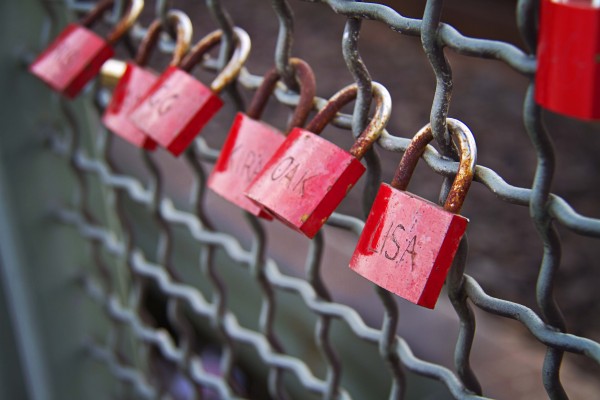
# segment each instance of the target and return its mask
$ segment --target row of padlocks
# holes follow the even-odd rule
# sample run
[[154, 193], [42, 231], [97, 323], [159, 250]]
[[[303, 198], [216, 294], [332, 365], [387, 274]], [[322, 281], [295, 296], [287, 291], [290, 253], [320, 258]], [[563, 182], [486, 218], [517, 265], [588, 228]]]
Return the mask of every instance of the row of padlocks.
[[[275, 68], [266, 73], [246, 113], [238, 113], [207, 183], [209, 188], [251, 214], [269, 220], [275, 218], [312, 239], [366, 170], [361, 159], [379, 137], [391, 115], [391, 98], [384, 86], [374, 82], [372, 89], [376, 106], [372, 119], [348, 152], [318, 136], [343, 106], [357, 98], [357, 85], [349, 85], [335, 94], [304, 128], [316, 94], [314, 74], [309, 64], [292, 57], [291, 62], [301, 94], [286, 135], [260, 120], [263, 109], [281, 77]], [[461, 158], [458, 172], [444, 206], [439, 206], [405, 191], [416, 164], [433, 136], [429, 124], [417, 133], [404, 154], [391, 184], [381, 185], [350, 263], [351, 268], [368, 279], [410, 301], [429, 308], [434, 307], [469, 220], [458, 214], [473, 178], [476, 159], [475, 141], [469, 129], [459, 121], [448, 118], [447, 125]], [[134, 60], [127, 63], [102, 119], [107, 128], [136, 146], [149, 150], [161, 146], [176, 156], [185, 151], [203, 127], [224, 104], [218, 94], [236, 79], [250, 52], [250, 39], [245, 31], [235, 27], [236, 47], [229, 62], [208, 87], [193, 77], [192, 70], [221, 40], [222, 32], [216, 30], [191, 47], [192, 23], [182, 11], [170, 10], [166, 20], [173, 25], [177, 38], [170, 65], [159, 75], [147, 68], [148, 57], [165, 27], [160, 19], [151, 23]], [[536, 96], [541, 104], [554, 111], [586, 119], [600, 119], [598, 80], [597, 40], [593, 40], [590, 25], [598, 26], [599, 14], [590, 2], [543, 0]], [[103, 0], [78, 24], [70, 24], [30, 67], [31, 72], [55, 90], [70, 98], [75, 97], [113, 55], [112, 45], [132, 27], [143, 8], [143, 0], [131, 0], [126, 14], [105, 40], [88, 28], [113, 5], [113, 0]]]

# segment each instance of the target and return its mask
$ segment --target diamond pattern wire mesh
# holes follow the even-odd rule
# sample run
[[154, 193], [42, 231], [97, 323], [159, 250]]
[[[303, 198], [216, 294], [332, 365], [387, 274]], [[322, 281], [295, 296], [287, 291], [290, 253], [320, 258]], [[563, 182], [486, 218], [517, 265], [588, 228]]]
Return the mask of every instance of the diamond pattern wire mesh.
[[[477, 167], [475, 181], [490, 190], [502, 202], [528, 207], [543, 246], [536, 291], [540, 315], [523, 305], [491, 296], [471, 277], [464, 273], [468, 241], [464, 238], [446, 283], [448, 293], [460, 323], [453, 370], [414, 356], [410, 344], [395, 334], [400, 320], [394, 297], [383, 289], [375, 288], [385, 312], [382, 326], [370, 327], [356, 310], [333, 301], [321, 276], [321, 253], [328, 242], [321, 233], [312, 241], [307, 256], [306, 279], [286, 275], [266, 251], [267, 232], [256, 218], [245, 215], [255, 237], [249, 249], [237, 238], [213, 228], [205, 202], [206, 163], [213, 163], [218, 155], [200, 136], [179, 162], [184, 163], [194, 171], [193, 197], [187, 207], [180, 207], [164, 191], [164, 175], [153, 156], [146, 153], [142, 155], [152, 179], [148, 182], [118, 170], [111, 158], [110, 135], [105, 132], [87, 149], [71, 105], [61, 99], [61, 109], [70, 125], [67, 136], [53, 136], [51, 149], [64, 158], [77, 180], [75, 206], [59, 210], [59, 219], [77, 230], [91, 245], [92, 267], [81, 276], [82, 286], [113, 324], [106, 338], [89, 340], [90, 354], [102, 362], [140, 398], [157, 398], [170, 392], [156, 372], [162, 363], [175, 370], [199, 398], [247, 398], [235, 368], [240, 344], [254, 348], [257, 363], [268, 369], [267, 392], [273, 399], [290, 398], [286, 376], [293, 375], [304, 393], [314, 393], [320, 398], [351, 398], [351, 392], [342, 384], [344, 371], [331, 329], [335, 320], [345, 325], [357, 339], [376, 346], [392, 380], [389, 398], [401, 398], [406, 390], [408, 372], [442, 382], [454, 398], [481, 398], [484, 393], [470, 364], [470, 354], [476, 332], [473, 308], [517, 321], [547, 348], [543, 368], [543, 384], [550, 398], [567, 398], [559, 377], [564, 352], [582, 354], [600, 365], [600, 343], [565, 332], [565, 324], [553, 294], [555, 277], [560, 264], [560, 244], [555, 225], [561, 225], [580, 235], [600, 238], [600, 220], [578, 214], [566, 201], [550, 192], [554, 169], [554, 155], [550, 138], [544, 130], [530, 87], [525, 97], [524, 122], [538, 161], [532, 188], [510, 186], [498, 173], [481, 165]], [[530, 53], [525, 53], [509, 43], [466, 37], [447, 24], [440, 24], [442, 0], [428, 0], [422, 20], [406, 18], [387, 6], [368, 2], [333, 0], [313, 0], [316, 13], [325, 5], [347, 20], [343, 41], [343, 56], [360, 89], [353, 115], [339, 115], [334, 124], [358, 134], [366, 124], [371, 99], [369, 74], [357, 51], [362, 18], [379, 21], [400, 34], [418, 37], [438, 80], [430, 118], [440, 153], [430, 146], [423, 157], [428, 167], [446, 178], [440, 198], [444, 198], [457, 167], [445, 125], [452, 88], [452, 74], [443, 52], [446, 47], [461, 55], [497, 60], [530, 79], [535, 71], [536, 0], [519, 0], [516, 19]], [[280, 292], [295, 293], [316, 317], [315, 342], [326, 364], [325, 371], [315, 371], [307, 361], [286, 353], [274, 325]], [[235, 293], [221, 274], [218, 259], [223, 254], [248, 272], [261, 288], [262, 300], [257, 330], [246, 327], [228, 305]], [[174, 266], [176, 236], [182, 232], [199, 247], [199, 267], [208, 289], [204, 290], [186, 281]], [[275, 59], [290, 88], [294, 78], [289, 63], [294, 21], [286, 0], [272, 0], [281, 24]], [[208, 325], [220, 342], [220, 374], [211, 373], [194, 348], [197, 337], [192, 321], [199, 320]], [[232, 46], [232, 20], [218, 0], [206, 0], [212, 16], [226, 34], [219, 59], [207, 59], [203, 65], [210, 71], [217, 70]], [[145, 207], [159, 228], [156, 256], [140, 246], [142, 233], [130, 213], [132, 207]], [[376, 153], [370, 152], [365, 159], [368, 169], [363, 202], [366, 213], [379, 183], [381, 173]], [[165, 303], [168, 330], [152, 322], [145, 306], [149, 293], [159, 293]], [[116, 210], [116, 221], [97, 217], [92, 199], [96, 179], [109, 198], [108, 207]], [[364, 221], [355, 217], [336, 213], [328, 220], [328, 225], [360, 234]], [[403, 152], [410, 140], [385, 131], [377, 144], [387, 151]], [[261, 78], [245, 69], [238, 81], [243, 90], [257, 89]], [[297, 102], [296, 92], [277, 89], [277, 100], [289, 106]], [[128, 276], [125, 283], [120, 282], [113, 264], [125, 266]], [[78, 11], [90, 10], [90, 3], [69, 2], [69, 8]], [[232, 87], [227, 92], [240, 108], [238, 88]], [[165, 16], [167, 1], [157, 2], [156, 12]], [[131, 36], [137, 41], [145, 30], [138, 25]], [[101, 113], [104, 99], [99, 92], [97, 106]], [[314, 106], [322, 108], [325, 100], [317, 99]], [[122, 350], [133, 343], [134, 351]]]

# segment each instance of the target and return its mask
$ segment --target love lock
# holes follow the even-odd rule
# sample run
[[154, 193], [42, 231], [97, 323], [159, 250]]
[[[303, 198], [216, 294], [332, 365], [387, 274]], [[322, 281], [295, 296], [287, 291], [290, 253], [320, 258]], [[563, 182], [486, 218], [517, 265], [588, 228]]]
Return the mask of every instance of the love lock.
[[[264, 77], [261, 85], [257, 90], [246, 113], [238, 113], [235, 119], [208, 181], [208, 187], [221, 196], [252, 214], [267, 219], [273, 219], [263, 208], [250, 200], [244, 195], [244, 191], [281, 144], [285, 141], [285, 135], [265, 122], [259, 121], [269, 97], [273, 92], [281, 77], [276, 68], [272, 68]], [[297, 58], [293, 58], [289, 61], [296, 71], [296, 78], [300, 87], [300, 99], [288, 126], [288, 131], [296, 127], [303, 126], [306, 119], [311, 110], [316, 92], [316, 85], [313, 71], [307, 63]]]
[[204, 55], [221, 41], [222, 31], [218, 30], [211, 33], [199, 41], [190, 51], [179, 66], [169, 66], [150, 89], [142, 98], [131, 114], [131, 119], [134, 124], [159, 144], [176, 156], [180, 155], [189, 145], [204, 126], [215, 114], [222, 107], [223, 103], [218, 94], [237, 77], [249, 54], [250, 48], [250, 39], [247, 33], [240, 28], [235, 27], [234, 32], [237, 42], [235, 50], [229, 62], [208, 88], [192, 76], [190, 72], [195, 65], [203, 59]]
[[53, 89], [69, 98], [74, 98], [89, 81], [97, 75], [104, 62], [110, 58], [114, 53], [112, 46], [127, 32], [137, 19], [143, 8], [143, 0], [131, 0], [129, 9], [115, 27], [105, 39], [97, 35], [89, 29], [105, 12], [113, 7], [114, 0], [106, 0], [101, 2], [79, 23], [70, 23], [38, 58], [29, 66], [29, 71], [43, 81]]
[[568, 116], [586, 120], [600, 120], [600, 44], [600, 4], [592, 0], [541, 0], [540, 27], [538, 38], [537, 57], [538, 57], [535, 88], [535, 98], [537, 103], [550, 110]]
[[350, 268], [369, 280], [407, 300], [427, 308], [434, 308], [445, 279], [468, 223], [468, 219], [458, 214], [473, 178], [474, 169], [476, 162], [476, 145], [470, 130], [459, 120], [447, 119], [448, 128], [459, 147], [461, 158], [458, 171], [443, 208], [429, 201], [405, 191], [418, 161], [428, 144], [433, 138], [430, 125], [426, 126], [416, 134], [403, 156], [391, 184], [382, 183], [350, 262]]
[[[161, 19], [157, 19], [150, 25], [146, 34], [140, 45], [134, 62], [126, 62], [125, 71], [115, 87], [111, 99], [101, 120], [107, 128], [124, 139], [139, 147], [151, 150], [156, 149], [156, 142], [149, 137], [129, 120], [129, 114], [140, 99], [152, 86], [157, 81], [157, 75], [145, 67], [161, 32], [165, 29]], [[192, 25], [188, 16], [180, 11], [172, 10], [167, 13], [167, 20], [175, 22], [177, 35], [176, 44], [170, 66], [178, 66], [187, 51], [192, 37]]]
[[246, 194], [249, 198], [265, 208], [268, 212], [289, 226], [310, 238], [314, 236], [365, 171], [360, 161], [364, 155], [381, 134], [391, 114], [391, 99], [387, 90], [380, 84], [373, 82], [373, 91], [376, 102], [375, 115], [348, 152], [318, 135], [342, 107], [356, 98], [357, 87], [354, 83], [337, 93], [328, 101], [328, 105], [319, 112], [305, 129], [295, 128], [277, 150], [248, 188]]

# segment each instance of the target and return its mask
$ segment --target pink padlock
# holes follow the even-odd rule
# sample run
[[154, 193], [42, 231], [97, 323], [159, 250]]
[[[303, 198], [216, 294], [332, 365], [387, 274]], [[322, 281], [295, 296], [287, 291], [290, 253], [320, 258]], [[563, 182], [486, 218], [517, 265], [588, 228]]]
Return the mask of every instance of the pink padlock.
[[382, 183], [364, 227], [350, 263], [350, 268], [374, 283], [416, 304], [429, 308], [434, 308], [462, 237], [467, 227], [468, 219], [458, 214], [472, 181], [476, 162], [476, 148], [474, 139], [470, 131], [462, 122], [448, 118], [447, 125], [460, 150], [460, 162], [458, 171], [443, 208], [438, 205], [405, 191], [418, 161], [428, 144], [434, 138], [429, 124], [418, 132], [405, 152], [391, 184]]
[[[268, 219], [273, 219], [263, 208], [250, 200], [244, 194], [245, 190], [265, 164], [285, 140], [285, 135], [270, 125], [259, 120], [268, 100], [280, 78], [277, 68], [273, 68], [264, 76], [262, 84], [257, 90], [246, 113], [238, 113], [208, 181], [207, 186], [216, 193], [253, 215]], [[316, 90], [314, 73], [308, 64], [302, 60], [293, 57], [289, 62], [295, 70], [296, 76], [300, 89], [300, 96], [298, 104], [288, 125], [288, 131], [293, 128], [303, 126], [312, 108]]]
[[386, 125], [391, 113], [391, 99], [386, 89], [380, 84], [373, 82], [373, 91], [376, 102], [375, 115], [348, 152], [318, 135], [343, 106], [355, 99], [358, 87], [353, 84], [336, 93], [329, 101], [327, 106], [318, 113], [305, 129], [295, 128], [281, 145], [247, 189], [247, 196], [285, 224], [311, 238], [315, 235], [350, 190], [366, 170], [360, 160], [378, 138]]
[[131, 115], [131, 119], [135, 125], [163, 147], [176, 156], [180, 155], [191, 143], [205, 125], [217, 112], [224, 105], [218, 94], [237, 78], [249, 54], [250, 48], [250, 39], [247, 32], [235, 26], [234, 31], [237, 42], [234, 52], [228, 64], [208, 87], [203, 84], [191, 75], [191, 71], [195, 65], [202, 61], [207, 52], [221, 42], [222, 30], [215, 31], [203, 38], [192, 48], [179, 67], [173, 66], [168, 67], [135, 107]]
[[70, 23], [49, 46], [29, 67], [29, 71], [43, 81], [54, 90], [70, 98], [77, 96], [83, 87], [98, 74], [104, 62], [110, 58], [114, 53], [112, 46], [127, 32], [137, 19], [143, 8], [143, 0], [131, 0], [129, 8], [123, 17], [109, 34], [106, 39], [99, 36], [89, 29], [105, 12], [113, 7], [114, 0], [103, 0], [79, 23]]
[[[155, 46], [160, 34], [165, 28], [161, 19], [157, 19], [150, 25], [146, 34], [140, 45], [134, 62], [127, 62], [124, 72], [113, 91], [112, 97], [102, 117], [103, 124], [113, 132], [136, 146], [149, 150], [156, 149], [156, 142], [131, 122], [129, 117], [133, 108], [157, 80], [156, 73], [145, 67]], [[177, 39], [170, 65], [175, 66], [179, 65], [189, 47], [192, 35], [192, 24], [187, 15], [177, 10], [170, 10], [167, 14], [167, 20], [175, 23]]]

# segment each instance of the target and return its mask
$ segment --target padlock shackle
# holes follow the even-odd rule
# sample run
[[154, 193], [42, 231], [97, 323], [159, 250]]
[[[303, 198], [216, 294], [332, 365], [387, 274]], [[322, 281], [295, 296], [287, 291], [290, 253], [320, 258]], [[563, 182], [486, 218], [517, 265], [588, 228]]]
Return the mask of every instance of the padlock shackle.
[[381, 135], [388, 122], [391, 115], [391, 107], [392, 103], [390, 94], [384, 86], [376, 82], [372, 82], [374, 99], [375, 101], [375, 110], [374, 114], [366, 128], [359, 136], [350, 149], [349, 152], [358, 159], [362, 159], [367, 151], [371, 148], [374, 143]]
[[[313, 71], [309, 64], [298, 58], [291, 58], [290, 63], [295, 71], [295, 76], [300, 88], [300, 95], [298, 103], [288, 124], [287, 131], [291, 131], [295, 127], [300, 127], [304, 125], [309, 114], [312, 109], [316, 92], [316, 79]], [[275, 66], [265, 74], [261, 84], [255, 93], [249, 106], [246, 112], [248, 117], [259, 120], [265, 108], [269, 98], [273, 93], [277, 84], [282, 77]]]
[[356, 99], [357, 95], [358, 89], [356, 84], [352, 84], [345, 87], [336, 93], [328, 100], [326, 104], [313, 118], [306, 126], [306, 130], [318, 135], [322, 132], [325, 127], [334, 119], [338, 112], [340, 112], [343, 107]]
[[[444, 206], [445, 210], [456, 214], [460, 212], [465, 198], [473, 179], [477, 155], [476, 144], [473, 135], [467, 126], [456, 119], [448, 118], [447, 123], [448, 129], [458, 146], [460, 157], [459, 167], [451, 188], [446, 199]], [[433, 140], [431, 125], [427, 123], [413, 138], [410, 144], [405, 151], [393, 178], [391, 186], [399, 190], [405, 191], [407, 187], [419, 160], [426, 148], [427, 144]]]
[[[391, 115], [391, 96], [384, 86], [376, 82], [372, 82], [373, 96], [375, 100], [375, 112], [368, 125], [355, 141], [349, 152], [358, 159], [361, 159], [379, 137], [387, 124]], [[318, 135], [335, 117], [338, 112], [347, 104], [356, 99], [358, 91], [357, 84], [351, 84], [340, 90], [329, 99], [326, 106], [320, 110], [306, 127], [307, 130]]]
[[[166, 15], [167, 21], [176, 23], [176, 42], [171, 61], [169, 66], [178, 66], [188, 50], [191, 42], [193, 29], [192, 24], [188, 16], [183, 12], [179, 10], [169, 10]], [[138, 49], [135, 59], [135, 63], [142, 67], [147, 65], [153, 50], [156, 46], [161, 32], [165, 31], [167, 27], [163, 26], [163, 20], [159, 18], [153, 21], [149, 27]]]
[[[129, 0], [129, 6], [127, 10], [106, 38], [107, 42], [112, 45], [116, 43], [133, 25], [141, 13], [144, 6], [144, 0]], [[80, 20], [81, 25], [88, 28], [92, 26], [103, 14], [114, 6], [114, 0], [103, 0], [96, 5], [89, 13]]]
[[[242, 29], [234, 26], [233, 31], [237, 40], [234, 52], [228, 63], [212, 82], [210, 88], [215, 94], [219, 94], [224, 88], [237, 78], [241, 70], [249, 55], [251, 44], [248, 34]], [[205, 55], [218, 44], [220, 43], [223, 35], [222, 30], [216, 30], [207, 35], [194, 45], [187, 55], [182, 61], [180, 65], [180, 69], [187, 72], [191, 71], [195, 65], [202, 61]]]

